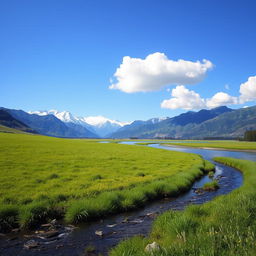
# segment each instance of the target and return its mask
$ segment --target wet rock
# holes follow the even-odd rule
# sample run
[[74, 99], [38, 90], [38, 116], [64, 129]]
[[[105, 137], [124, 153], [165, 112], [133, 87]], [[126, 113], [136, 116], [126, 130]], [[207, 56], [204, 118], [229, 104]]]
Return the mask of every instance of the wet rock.
[[60, 238], [64, 237], [68, 235], [67, 233], [60, 233], [58, 236], [58, 238]]
[[59, 235], [59, 231], [55, 230], [51, 230], [53, 231], [48, 231], [40, 233], [40, 236], [44, 238], [50, 238], [55, 237]]
[[36, 236], [34, 235], [29, 235], [25, 234], [24, 237], [27, 238], [32, 238]]
[[54, 219], [50, 222], [50, 224], [55, 226], [56, 224], [57, 226], [57, 221], [58, 220]]
[[158, 215], [158, 213], [156, 212], [149, 212], [151, 213], [147, 213], [146, 216], [152, 218], [156, 218]]
[[195, 193], [199, 195], [200, 195], [204, 194], [204, 190], [201, 188], [197, 188], [199, 189], [194, 190]]
[[41, 227], [45, 228], [50, 227], [53, 225], [50, 223], [46, 223], [48, 224], [42, 224]]
[[139, 224], [137, 223], [141, 223], [145, 220], [141, 219], [133, 219], [135, 220], [131, 220], [130, 223]]
[[129, 222], [129, 218], [125, 218], [122, 222], [122, 223], [126, 223]]
[[145, 252], [152, 253], [160, 250], [161, 249], [159, 244], [156, 242], [152, 242], [154, 243], [148, 244], [145, 248]]
[[74, 229], [79, 228], [71, 224], [70, 223], [67, 227], [66, 225], [66, 228], [70, 228]]
[[33, 240], [31, 240], [27, 241], [24, 245], [24, 248], [29, 249], [35, 248], [39, 246], [39, 243], [37, 241]]
[[63, 244], [59, 244], [58, 246], [57, 244], [55, 248], [58, 249], [64, 247], [64, 245]]
[[107, 227], [112, 228], [116, 226], [118, 224], [108, 224]]
[[95, 234], [102, 237], [104, 235], [103, 231], [99, 230], [98, 230], [94, 232], [96, 233]]
[[20, 232], [20, 229], [18, 228], [13, 229], [11, 231], [12, 233], [16, 233]]

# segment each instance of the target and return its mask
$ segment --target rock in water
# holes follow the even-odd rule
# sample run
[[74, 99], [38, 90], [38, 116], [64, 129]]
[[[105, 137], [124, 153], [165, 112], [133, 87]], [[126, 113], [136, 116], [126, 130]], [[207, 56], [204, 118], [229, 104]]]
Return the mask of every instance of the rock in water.
[[156, 242], [152, 242], [154, 243], [148, 244], [145, 248], [145, 252], [153, 253], [155, 251], [159, 251], [160, 249], [160, 245]]
[[96, 233], [95, 234], [99, 236], [103, 236], [103, 231], [98, 230], [94, 232]]
[[39, 243], [37, 241], [33, 240], [31, 240], [27, 241], [24, 245], [24, 248], [29, 249], [35, 248], [39, 246]]

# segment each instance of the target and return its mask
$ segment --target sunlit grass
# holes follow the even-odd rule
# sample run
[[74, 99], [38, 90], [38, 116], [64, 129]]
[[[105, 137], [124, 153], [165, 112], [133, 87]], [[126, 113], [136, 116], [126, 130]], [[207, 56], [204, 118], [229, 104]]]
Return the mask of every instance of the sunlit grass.
[[201, 141], [200, 142], [194, 141], [181, 143], [173, 141], [171, 142], [164, 143], [164, 145], [170, 144], [171, 145], [176, 145], [189, 147], [204, 148], [218, 148], [225, 149], [244, 150], [256, 150], [256, 142], [235, 141], [205, 141], [207, 142]]
[[251, 161], [241, 160], [229, 158], [215, 158], [216, 161], [232, 166], [242, 171], [244, 175], [244, 182], [243, 186], [227, 195], [223, 195], [203, 205], [193, 205], [186, 208], [183, 212], [177, 211], [168, 211], [158, 217], [153, 225], [151, 233], [148, 238], [137, 237], [120, 243], [110, 254], [112, 256], [126, 256], [130, 255], [137, 256], [150, 255], [144, 251], [147, 244], [155, 241], [161, 246], [161, 250], [154, 252], [154, 256], [178, 256], [191, 255], [214, 256], [255, 255], [256, 251], [256, 177], [256, 163]]
[[[113, 143], [99, 143], [95, 140], [65, 139], [54, 138], [43, 136], [0, 133], [0, 194], [1, 210], [11, 206], [18, 210], [18, 223], [23, 227], [29, 227], [38, 222], [44, 221], [54, 216], [63, 217], [69, 222], [85, 221], [98, 216], [102, 217], [108, 214], [138, 207], [153, 198], [169, 195], [175, 195], [189, 188], [194, 180], [203, 173], [203, 169], [210, 169], [214, 167], [197, 155], [129, 145], [121, 145]], [[12, 215], [16, 221], [17, 212], [13, 211]]]

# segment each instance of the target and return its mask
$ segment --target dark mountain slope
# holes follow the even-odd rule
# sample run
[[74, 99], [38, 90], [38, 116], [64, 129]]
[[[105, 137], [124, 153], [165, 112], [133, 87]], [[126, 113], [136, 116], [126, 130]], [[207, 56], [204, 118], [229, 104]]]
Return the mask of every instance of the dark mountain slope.
[[125, 126], [121, 128], [116, 132], [110, 135], [110, 137], [117, 138], [125, 138], [134, 137], [145, 138], [168, 137], [172, 137], [174, 138], [183, 136], [183, 131], [192, 128], [198, 124], [202, 123], [224, 113], [232, 112], [233, 110], [224, 106], [208, 110], [202, 110], [195, 112], [190, 111], [188, 112], [172, 118], [168, 118], [162, 121], [156, 123], [148, 122], [151, 120], [145, 121], [135, 121], [131, 124]]
[[20, 131], [32, 133], [36, 133], [37, 132], [29, 127], [29, 126], [13, 117], [13, 116], [6, 111], [4, 109], [0, 108], [0, 125], [1, 125], [18, 130]]
[[251, 107], [239, 109], [228, 113], [225, 113], [212, 119], [205, 122], [191, 129], [190, 131], [188, 130], [183, 133], [184, 137], [196, 138], [209, 137], [243, 137], [245, 131], [247, 130], [256, 129], [256, 106]]
[[190, 111], [186, 113], [184, 113], [180, 115], [169, 119], [169, 121], [173, 123], [174, 124], [184, 126], [190, 123], [199, 124], [203, 122], [211, 119], [224, 113], [234, 111], [231, 109], [226, 107], [226, 106], [223, 106], [219, 107], [209, 110], [204, 109], [197, 112], [194, 112]]
[[50, 115], [41, 116], [34, 114], [29, 114], [21, 110], [5, 109], [7, 112], [17, 119], [35, 130], [39, 133], [45, 135], [59, 137], [66, 137], [83, 138], [87, 137], [92, 138], [96, 138], [97, 136], [88, 130], [84, 127], [83, 127], [79, 130], [75, 127], [69, 127], [64, 123], [55, 117], [56, 116]]

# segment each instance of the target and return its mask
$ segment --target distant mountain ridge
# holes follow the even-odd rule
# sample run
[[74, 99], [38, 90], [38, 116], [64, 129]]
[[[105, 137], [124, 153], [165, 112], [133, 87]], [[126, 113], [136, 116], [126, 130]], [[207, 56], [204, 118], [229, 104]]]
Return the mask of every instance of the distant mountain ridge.
[[36, 114], [42, 116], [50, 115], [54, 115], [54, 116], [68, 125], [69, 126], [73, 128], [74, 124], [79, 125], [85, 127], [93, 133], [94, 133], [101, 137], [105, 137], [107, 135], [116, 131], [120, 128], [127, 124], [127, 123], [109, 119], [105, 117], [101, 116], [99, 116], [77, 117], [73, 115], [68, 111], [64, 111], [60, 112], [56, 110], [51, 110], [47, 111], [30, 111], [27, 113], [32, 114]]
[[18, 120], [15, 118], [4, 109], [0, 108], [0, 125], [2, 125], [11, 128], [21, 131], [31, 133], [35, 133], [37, 132], [22, 122]]
[[70, 127], [60, 120], [53, 115], [42, 115], [42, 116], [35, 114], [30, 114], [22, 110], [8, 109], [2, 108], [12, 116], [18, 120], [22, 122], [40, 134], [45, 135], [59, 137], [83, 138], [97, 138], [98, 136], [84, 127], [75, 124]]
[[1, 108], [2, 112], [2, 117], [0, 111], [0, 124], [5, 125], [6, 119], [10, 118], [9, 128], [15, 121], [17, 126], [21, 125], [22, 129], [29, 129], [40, 134], [59, 137], [84, 138], [97, 138], [101, 137], [122, 139], [131, 137], [145, 139], [164, 138], [187, 139], [222, 138], [230, 138], [243, 137], [245, 130], [256, 129], [256, 106], [234, 110], [224, 106], [212, 109], [204, 109], [197, 112], [191, 111], [187, 112], [171, 118], [167, 117], [161, 118], [153, 118], [145, 121], [137, 120], [129, 124], [122, 123], [118, 121], [108, 119], [102, 116], [90, 117], [75, 117], [68, 111], [59, 112], [55, 110], [34, 112], [30, 114], [24, 111], [11, 109]]
[[160, 138], [193, 139], [202, 139], [206, 137], [234, 137], [243, 136], [244, 132], [248, 129], [256, 128], [256, 114], [255, 116], [256, 107], [246, 108], [235, 110], [234, 110], [224, 106], [208, 110], [204, 109], [197, 112], [190, 111], [175, 117], [169, 118], [155, 124], [153, 124], [148, 122], [136, 121], [129, 125], [125, 126], [117, 131], [117, 132], [110, 135], [113, 138], [127, 138], [131, 137], [142, 138]]

